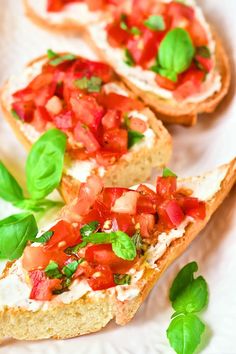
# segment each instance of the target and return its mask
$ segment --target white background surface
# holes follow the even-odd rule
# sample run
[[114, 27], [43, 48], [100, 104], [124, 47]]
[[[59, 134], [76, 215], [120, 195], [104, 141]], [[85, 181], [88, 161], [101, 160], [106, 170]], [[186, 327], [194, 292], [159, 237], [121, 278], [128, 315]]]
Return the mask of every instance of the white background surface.
[[[63, 354], [67, 353], [92, 354], [169, 354], [173, 353], [168, 344], [165, 333], [172, 312], [168, 297], [168, 292], [170, 285], [178, 270], [189, 261], [195, 260], [199, 263], [200, 272], [206, 279], [209, 285], [210, 297], [208, 308], [203, 312], [202, 317], [207, 325], [207, 329], [200, 350], [196, 353], [215, 354], [236, 354], [235, 336], [236, 314], [236, 284], [235, 280], [236, 260], [236, 210], [235, 205], [236, 189], [235, 187], [225, 202], [214, 216], [208, 226], [193, 243], [186, 253], [172, 265], [156, 286], [147, 300], [141, 308], [132, 322], [125, 327], [117, 327], [114, 323], [110, 323], [105, 330], [99, 333], [70, 340], [60, 341], [20, 342], [9, 340], [0, 346], [0, 354], [25, 354], [29, 353], [40, 354]], [[233, 82], [230, 94], [215, 114], [200, 117], [198, 124], [194, 128], [172, 127], [171, 131], [174, 141], [174, 152], [170, 167], [181, 176], [199, 174], [229, 160], [236, 155], [236, 100]], [[34, 26], [23, 16], [20, 0], [0, 0], [0, 76], [1, 84], [9, 75], [19, 72], [24, 64], [31, 59], [42, 54], [49, 48], [58, 51], [73, 51], [85, 55], [94, 56], [86, 45], [81, 39], [71, 36], [53, 35]], [[199, 0], [198, 2], [204, 9], [206, 14], [221, 35], [226, 45], [231, 60], [233, 77], [235, 75], [234, 65], [236, 57], [235, 39], [236, 35], [236, 0]], [[26, 154], [13, 135], [10, 129], [0, 115], [0, 158], [20, 181], [24, 180], [23, 171]], [[6, 203], [0, 201], [0, 219], [12, 213], [13, 209]]]

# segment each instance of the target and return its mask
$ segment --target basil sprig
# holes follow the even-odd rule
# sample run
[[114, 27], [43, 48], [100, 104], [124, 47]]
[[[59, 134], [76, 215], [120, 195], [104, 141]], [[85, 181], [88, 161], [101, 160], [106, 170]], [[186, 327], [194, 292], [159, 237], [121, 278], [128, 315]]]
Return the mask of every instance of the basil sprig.
[[24, 196], [22, 188], [0, 160], [0, 197], [11, 203], [18, 208], [35, 212], [43, 212], [54, 206], [63, 204], [61, 202], [45, 199], [46, 196], [56, 188], [57, 188], [61, 180], [64, 160], [64, 156], [66, 145], [66, 135], [62, 132], [56, 129], [50, 129], [39, 138], [33, 146], [28, 156], [26, 164], [26, 177], [29, 197]]
[[173, 307], [176, 312], [172, 315], [172, 320], [167, 330], [167, 334], [170, 344], [177, 354], [193, 354], [200, 342], [202, 333], [204, 332], [205, 326], [196, 314], [206, 306], [208, 299], [208, 291], [206, 282], [202, 276], [198, 276], [195, 280], [193, 275], [198, 269], [197, 262], [191, 262], [184, 267], [178, 274], [171, 287], [169, 296]]
[[13, 260], [19, 258], [22, 254], [26, 246], [28, 241], [35, 241], [38, 230], [37, 224], [35, 219], [33, 215], [28, 213], [21, 213], [19, 214], [13, 215], [4, 219], [0, 221], [0, 258], [3, 259]]
[[162, 177], [177, 177], [177, 176], [174, 172], [167, 168], [164, 168], [163, 170]]
[[144, 21], [144, 25], [148, 28], [153, 31], [161, 31], [165, 30], [165, 23], [163, 17], [160, 15], [150, 15], [148, 19]]
[[133, 130], [128, 130], [128, 148], [130, 148], [137, 143], [138, 143], [145, 137], [144, 134], [141, 133], [137, 131]]
[[195, 50], [191, 39], [187, 31], [181, 28], [175, 28], [167, 33], [160, 45], [157, 58], [157, 64], [150, 69], [156, 72], [172, 81], [177, 82], [178, 76], [181, 73], [187, 70], [190, 66], [194, 56]]
[[80, 79], [76, 79], [74, 82], [74, 84], [77, 88], [85, 90], [85, 89], [89, 92], [100, 92], [102, 84], [102, 79], [99, 77], [93, 76], [89, 79], [86, 77], [84, 77]]

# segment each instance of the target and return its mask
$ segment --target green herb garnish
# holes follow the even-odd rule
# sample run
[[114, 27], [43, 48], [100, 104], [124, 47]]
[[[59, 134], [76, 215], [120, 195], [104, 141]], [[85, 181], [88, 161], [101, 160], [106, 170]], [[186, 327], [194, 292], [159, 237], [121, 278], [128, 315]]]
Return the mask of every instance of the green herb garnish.
[[62, 56], [57, 56], [56, 58], [49, 61], [49, 64], [53, 66], [57, 66], [66, 61], [71, 61], [76, 59], [77, 57], [76, 55], [69, 53], [70, 54], [60, 55]]
[[14, 109], [11, 109], [11, 113], [13, 117], [17, 120], [21, 120], [21, 118], [20, 117]]
[[165, 167], [163, 170], [162, 177], [177, 177], [177, 176], [174, 172], [169, 169]]
[[62, 278], [63, 275], [62, 274], [59, 269], [59, 267], [57, 263], [53, 261], [50, 261], [50, 262], [46, 268], [45, 269], [45, 274], [51, 279], [53, 279], [58, 278], [58, 279]]
[[129, 66], [134, 66], [135, 64], [135, 62], [132, 56], [132, 55], [128, 49], [126, 48], [124, 51], [124, 62]]
[[62, 268], [62, 272], [64, 273], [67, 278], [71, 278], [73, 274], [74, 274], [77, 269], [79, 264], [80, 264], [85, 260], [81, 259], [80, 260], [76, 260], [68, 264]]
[[131, 283], [131, 275], [127, 274], [114, 274], [114, 281], [116, 285], [127, 285], [125, 284], [130, 285]]
[[161, 31], [165, 30], [166, 27], [165, 24], [163, 17], [160, 15], [151, 15], [145, 22], [144, 20], [144, 25], [148, 28], [154, 31]]
[[102, 84], [102, 82], [101, 78], [94, 76], [93, 76], [89, 79], [85, 77], [84, 77], [80, 79], [76, 79], [74, 83], [77, 88], [81, 89], [85, 89], [89, 92], [100, 92]]
[[132, 28], [131, 26], [130, 32], [134, 35], [140, 35], [141, 33], [141, 31], [138, 27], [134, 26]]
[[49, 241], [53, 235], [54, 233], [54, 231], [47, 231], [45, 232], [44, 232], [41, 236], [36, 239], [36, 242], [41, 243], [45, 243]]
[[47, 50], [47, 55], [49, 59], [51, 59], [55, 58], [59, 56], [59, 54], [50, 49]]
[[134, 145], [139, 142], [145, 137], [144, 134], [141, 133], [133, 130], [128, 130], [128, 148], [130, 148]]

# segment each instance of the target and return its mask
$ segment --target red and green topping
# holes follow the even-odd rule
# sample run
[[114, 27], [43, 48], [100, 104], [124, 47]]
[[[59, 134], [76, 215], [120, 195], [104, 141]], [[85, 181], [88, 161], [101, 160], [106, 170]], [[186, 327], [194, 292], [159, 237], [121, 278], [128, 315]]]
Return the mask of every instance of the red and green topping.
[[42, 67], [42, 72], [33, 79], [25, 88], [13, 93], [12, 113], [14, 117], [33, 126], [37, 131], [42, 132], [51, 127], [55, 127], [65, 132], [68, 137], [68, 149], [72, 158], [85, 159], [92, 157], [96, 159], [99, 165], [108, 166], [114, 163], [121, 156], [127, 152], [130, 147], [144, 138], [144, 133], [148, 128], [147, 122], [133, 116], [131, 112], [135, 110], [141, 111], [144, 107], [140, 101], [105, 89], [107, 83], [115, 83], [116, 76], [112, 69], [106, 64], [100, 63], [77, 57], [73, 54], [58, 54], [49, 49], [48, 54], [48, 60]]
[[183, 99], [198, 92], [206, 76], [213, 68], [213, 60], [209, 49], [208, 36], [205, 29], [197, 18], [194, 8], [176, 1], [166, 2], [149, 0], [145, 1], [139, 0], [133, 0], [132, 5], [132, 11], [128, 14], [120, 13], [115, 16], [112, 22], [108, 24], [107, 29], [108, 40], [110, 45], [114, 47], [124, 48], [124, 60], [127, 65], [132, 66], [140, 66], [144, 69], [151, 70], [156, 73], [156, 81], [159, 86], [173, 92], [176, 99]]
[[47, 0], [47, 11], [50, 12], [58, 12], [62, 11], [65, 7], [66, 5], [74, 3], [86, 3], [90, 11], [94, 11], [103, 10], [105, 9], [107, 5], [118, 5], [120, 0]]
[[[36, 239], [37, 232], [34, 222], [30, 229], [31, 233], [27, 237], [27, 224], [32, 219], [24, 217], [23, 221], [18, 223], [22, 225], [24, 233], [24, 242], [20, 243], [23, 268], [28, 271], [32, 288], [30, 298], [36, 300], [51, 300], [54, 294], [58, 294], [67, 291], [74, 279], [81, 280], [85, 279], [93, 290], [101, 290], [123, 284], [130, 284], [132, 279], [129, 270], [138, 266], [142, 260], [149, 245], [157, 243], [159, 234], [178, 227], [184, 220], [188, 216], [195, 219], [205, 219], [205, 203], [191, 196], [191, 191], [177, 188], [177, 178], [170, 170], [165, 169], [162, 177], [158, 177], [155, 191], [142, 184], [135, 190], [123, 188], [103, 188], [97, 176], [89, 177], [87, 184], [82, 184], [77, 199], [64, 209], [63, 218], [48, 231]], [[2, 250], [1, 256], [11, 259], [18, 258], [21, 253], [15, 254], [16, 244], [12, 245], [12, 253], [10, 253], [10, 242], [7, 247]], [[34, 241], [42, 244], [34, 247], [29, 245], [29, 241]], [[9, 241], [9, 230], [7, 236]]]

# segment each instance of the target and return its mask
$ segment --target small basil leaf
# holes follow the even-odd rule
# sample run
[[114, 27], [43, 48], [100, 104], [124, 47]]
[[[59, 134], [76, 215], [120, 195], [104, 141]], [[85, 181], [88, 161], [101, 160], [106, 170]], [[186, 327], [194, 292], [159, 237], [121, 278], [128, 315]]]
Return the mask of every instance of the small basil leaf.
[[193, 275], [198, 269], [197, 263], [195, 262], [191, 262], [184, 266], [177, 275], [173, 282], [173, 283], [170, 289], [169, 297], [172, 302], [176, 300], [177, 298], [181, 293], [193, 280]]
[[133, 130], [129, 130], [128, 133], [128, 148], [130, 148], [137, 143], [138, 143], [144, 138], [144, 134], [141, 133]]
[[79, 79], [76, 79], [74, 82], [75, 87], [76, 87], [83, 90], [83, 89], [87, 89], [88, 87], [88, 83], [89, 79], [87, 77], [83, 77]]
[[114, 274], [114, 280], [115, 284], [120, 285], [127, 285], [125, 284], [130, 285], [131, 283], [131, 275], [127, 274]]
[[20, 117], [14, 109], [13, 110], [12, 108], [11, 113], [14, 119], [15, 118], [17, 120], [21, 120], [21, 118]]
[[98, 228], [99, 223], [97, 221], [93, 221], [83, 226], [80, 230], [81, 235], [83, 239], [84, 238], [87, 237], [93, 234]]
[[76, 79], [74, 83], [77, 88], [82, 89], [87, 89], [89, 93], [90, 92], [100, 92], [101, 88], [102, 82], [101, 78], [94, 76], [93, 76], [89, 79], [85, 77], [84, 77], [80, 79]]
[[210, 58], [211, 56], [211, 54], [209, 48], [206, 46], [199, 46], [201, 47], [197, 47], [196, 50], [196, 55], [198, 55], [204, 58]]
[[162, 176], [165, 177], [177, 177], [177, 176], [174, 172], [167, 168], [164, 168], [163, 171]]
[[192, 313], [201, 311], [205, 306], [207, 302], [208, 296], [208, 291], [206, 282], [202, 276], [199, 276], [199, 277], [191, 282], [178, 296], [173, 302], [172, 305], [176, 312], [183, 312]]
[[51, 59], [55, 58], [59, 56], [58, 53], [57, 53], [50, 49], [47, 50], [47, 55], [49, 59]]
[[88, 243], [99, 244], [103, 244], [112, 243], [117, 237], [116, 232], [107, 233], [103, 232], [99, 232], [90, 235], [83, 239]]
[[171, 346], [177, 354], [193, 354], [200, 342], [203, 331], [204, 333], [205, 326], [197, 316], [193, 314], [183, 315], [185, 314], [181, 314], [174, 318], [171, 322], [167, 330], [167, 336], [169, 340]]
[[33, 215], [28, 213], [19, 213], [21, 214], [16, 214], [4, 219], [0, 221], [0, 258], [5, 259], [14, 260], [19, 258], [22, 254], [26, 246], [28, 241], [35, 241], [36, 236], [38, 232], [38, 229], [36, 221]]
[[178, 80], [178, 75], [173, 71], [168, 69], [164, 69], [159, 67], [158, 73], [162, 76], [165, 77], [170, 80], [174, 82], [177, 82]]
[[63, 275], [61, 273], [59, 269], [59, 267], [57, 263], [53, 261], [50, 261], [50, 262], [46, 268], [45, 267], [45, 272], [47, 276], [48, 277], [52, 279], [58, 278], [57, 279], [63, 278], [62, 277]]
[[85, 241], [84, 241], [79, 244], [73, 247], [68, 247], [65, 251], [65, 253], [70, 255], [73, 254], [77, 254], [78, 250], [87, 246], [87, 242]]
[[39, 237], [35, 239], [37, 240], [34, 240], [39, 243], [45, 243], [49, 241], [53, 235], [54, 233], [54, 231], [49, 231], [49, 230], [45, 232]]
[[9, 202], [15, 202], [13, 201], [24, 199], [23, 193], [22, 189], [16, 180], [10, 173], [6, 168], [2, 162], [0, 160], [0, 197], [5, 200]]
[[141, 31], [138, 27], [134, 26], [132, 28], [131, 26], [130, 32], [134, 35], [140, 35], [141, 33]]
[[125, 14], [121, 14], [120, 23], [120, 28], [126, 31], [128, 30], [128, 27], [126, 23], [127, 16]]
[[132, 237], [132, 241], [134, 242], [136, 249], [137, 250], [141, 250], [143, 246], [143, 243], [142, 238], [140, 232], [141, 231], [136, 231], [134, 235]]
[[51, 208], [61, 206], [65, 205], [63, 203], [59, 201], [55, 201], [46, 199], [40, 200], [29, 199], [25, 199], [12, 203], [16, 206], [21, 209], [37, 212], [41, 212], [40, 211], [44, 212]]
[[129, 66], [134, 66], [135, 64], [134, 57], [133, 59], [132, 55], [128, 49], [126, 48], [124, 51], [124, 62]]
[[151, 15], [144, 23], [145, 26], [150, 29], [154, 31], [161, 31], [165, 30], [165, 23], [163, 17], [159, 15]]
[[136, 248], [134, 243], [130, 237], [128, 235], [121, 231], [118, 231], [114, 234], [116, 234], [116, 237], [112, 243], [112, 249], [117, 256], [123, 259], [128, 260], [133, 260], [136, 256]]
[[76, 59], [77, 57], [76, 55], [69, 53], [70, 54], [66, 54], [64, 55], [58, 56], [54, 59], [50, 60], [49, 64], [52, 66], [57, 66], [62, 63], [66, 61], [71, 61]]
[[73, 274], [74, 274], [77, 269], [79, 264], [80, 264], [85, 260], [81, 259], [79, 260], [77, 260], [70, 263], [63, 267], [62, 271], [66, 276], [67, 278], [71, 278]]
[[30, 194], [33, 199], [42, 199], [51, 192], [59, 185], [62, 175], [63, 166], [64, 160], [64, 156], [66, 145], [66, 135], [62, 132], [56, 129], [50, 129], [39, 138], [33, 146], [28, 156], [26, 164], [27, 187]]
[[188, 69], [191, 63], [195, 53], [195, 50], [191, 39], [187, 31], [180, 28], [176, 28], [170, 31], [169, 31], [161, 42], [158, 53], [158, 61], [161, 67], [177, 74], [181, 73]]

